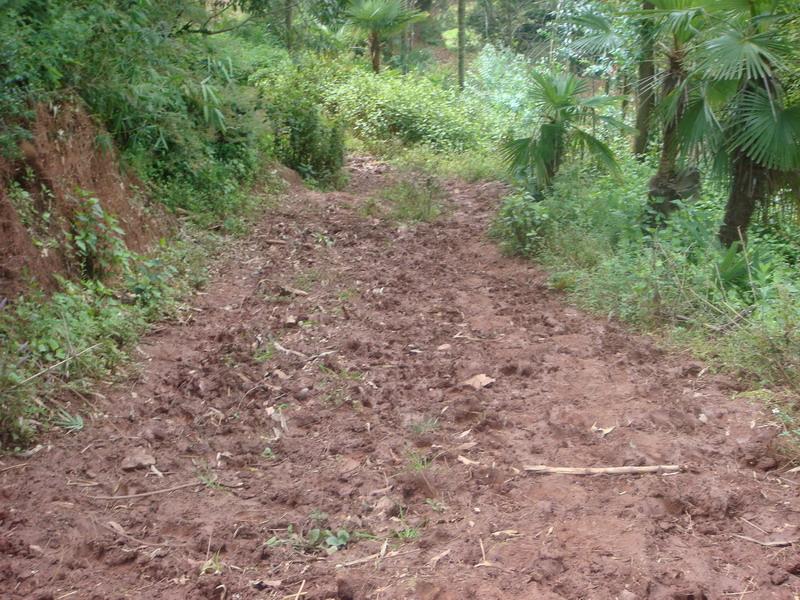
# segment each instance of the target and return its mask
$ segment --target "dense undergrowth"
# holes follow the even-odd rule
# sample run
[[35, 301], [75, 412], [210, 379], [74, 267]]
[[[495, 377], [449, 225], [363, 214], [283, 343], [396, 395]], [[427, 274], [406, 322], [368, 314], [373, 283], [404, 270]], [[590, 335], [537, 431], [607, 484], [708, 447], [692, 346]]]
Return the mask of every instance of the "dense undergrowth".
[[[270, 166], [279, 160], [297, 169], [314, 185], [334, 185], [340, 178], [344, 147], [343, 130], [314, 99], [303, 98], [303, 90], [295, 86], [299, 70], [289, 55], [257, 28], [241, 28], [229, 34], [208, 36], [190, 33], [187, 24], [204, 21], [205, 11], [188, 2], [185, 22], [176, 21], [176, 7], [168, 3], [121, 3], [110, 0], [93, 0], [83, 3], [46, 3], [21, 0], [6, 5], [0, 24], [0, 149], [4, 162], [28, 176], [18, 144], [27, 138], [37, 103], [70, 101], [90, 113], [99, 126], [98, 147], [116, 147], [123, 170], [134, 176], [143, 193], [176, 214], [182, 226], [152, 252], [140, 256], [128, 250], [116, 216], [107, 211], [94, 190], [74, 190], [77, 204], [63, 234], [64, 252], [79, 280], [62, 279], [58, 290], [49, 295], [38, 290], [34, 281], [23, 296], [0, 299], [0, 448], [22, 447], [37, 431], [65, 418], [64, 398], [85, 398], [90, 381], [114, 376], [148, 322], [175, 314], [183, 297], [202, 283], [203, 264], [227, 236], [246, 231], [249, 216], [261, 210], [276, 188]], [[33, 198], [13, 180], [4, 182], [15, 209], [25, 216], [33, 209]], [[283, 87], [258, 87], [268, 71], [285, 82]], [[56, 240], [37, 240], [47, 247]]]
[[[642, 331], [657, 332], [676, 347], [689, 348], [718, 368], [737, 372], [754, 387], [776, 386], [795, 391], [800, 384], [800, 281], [797, 275], [797, 245], [791, 234], [763, 224], [775, 214], [762, 215], [762, 222], [753, 226], [744, 250], [721, 248], [715, 232], [723, 208], [719, 197], [725, 192], [710, 184], [698, 199], [681, 205], [663, 228], [646, 228], [647, 185], [654, 168], [628, 157], [623, 160], [623, 179], [615, 178], [577, 160], [555, 179], [552, 191], [540, 202], [522, 190], [505, 199], [492, 231], [507, 252], [530, 257], [546, 267], [552, 287], [566, 291], [578, 305], [605, 316], [620, 319]], [[776, 414], [786, 419], [786, 433], [800, 441], [800, 430], [791, 415], [796, 408], [781, 394], [767, 394]]]

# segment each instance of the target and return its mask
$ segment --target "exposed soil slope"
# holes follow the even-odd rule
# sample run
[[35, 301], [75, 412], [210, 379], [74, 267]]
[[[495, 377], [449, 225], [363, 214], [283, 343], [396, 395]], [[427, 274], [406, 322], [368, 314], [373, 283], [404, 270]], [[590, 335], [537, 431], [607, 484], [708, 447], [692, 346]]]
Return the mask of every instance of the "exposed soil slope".
[[[502, 257], [484, 232], [504, 189], [498, 184], [447, 184], [451, 212], [437, 222], [408, 228], [360, 215], [358, 207], [397, 175], [366, 158], [351, 161], [352, 182], [347, 192], [323, 194], [296, 187], [256, 230], [220, 260], [213, 282], [178, 322], [163, 325], [141, 343], [139, 376], [90, 399], [98, 415], [78, 435], [56, 436], [29, 460], [6, 459], [0, 467], [0, 589], [4, 598], [127, 598], [484, 599], [796, 599], [800, 593], [799, 545], [776, 544], [800, 539], [800, 478], [783, 470], [770, 449], [778, 428], [744, 400], [731, 400], [734, 383], [683, 357], [665, 354], [613, 323], [585, 316], [545, 288], [541, 274], [529, 263]], [[679, 464], [688, 470], [678, 474], [572, 476], [531, 474], [520, 470], [530, 464], [585, 466]], [[314, 546], [313, 528], [349, 531], [348, 545], [332, 556]], [[169, 493], [139, 495], [185, 485]]]
[[[37, 107], [35, 120], [31, 125], [31, 140], [20, 145], [21, 156], [14, 161], [0, 157], [0, 299], [15, 296], [33, 282], [47, 291], [57, 288], [55, 275], [67, 277], [79, 275], [67, 237], [81, 190], [97, 197], [104, 211], [116, 218], [125, 235], [125, 243], [132, 251], [144, 251], [154, 239], [166, 232], [164, 211], [146, 205], [147, 200], [130, 179], [122, 175], [115, 151], [101, 146], [100, 140], [108, 137], [80, 106], [65, 104], [42, 104]], [[26, 198], [15, 201], [9, 191], [12, 182], [27, 194]], [[156, 217], [150, 214], [155, 209]]]

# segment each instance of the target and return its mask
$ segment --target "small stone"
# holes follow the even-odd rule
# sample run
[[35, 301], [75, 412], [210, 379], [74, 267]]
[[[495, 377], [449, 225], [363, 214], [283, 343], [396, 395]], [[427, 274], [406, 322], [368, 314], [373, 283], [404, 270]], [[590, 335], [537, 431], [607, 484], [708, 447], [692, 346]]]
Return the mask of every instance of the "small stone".
[[44, 555], [44, 551], [40, 546], [36, 545], [29, 545], [29, 550], [33, 555], [38, 556], [42, 556]]
[[446, 351], [451, 349], [453, 345], [449, 344], [445, 343], [446, 344], [442, 344], [439, 346], [437, 348], [438, 351]]
[[121, 467], [123, 471], [130, 471], [142, 468], [147, 468], [156, 464], [155, 458], [144, 449], [142, 448], [135, 449], [122, 460]]
[[618, 596], [619, 600], [638, 600], [638, 596], [634, 593], [628, 590], [622, 590], [624, 591], [620, 592]]
[[775, 469], [778, 465], [777, 460], [773, 457], [769, 456], [765, 456], [760, 459], [756, 464], [756, 468], [763, 471], [767, 471]]
[[309, 397], [310, 393], [310, 392], [309, 388], [305, 387], [295, 393], [295, 397], [296, 399], [301, 401], [305, 400]]
[[789, 573], [784, 570], [773, 570], [770, 575], [770, 580], [773, 585], [781, 585], [786, 582], [789, 578]]
[[708, 418], [705, 413], [701, 413], [698, 415], [698, 419], [701, 423], [706, 424], [708, 423]]
[[399, 506], [394, 500], [387, 496], [384, 496], [378, 500], [373, 509], [376, 515], [384, 518], [388, 518], [399, 514]]
[[272, 373], [279, 379], [284, 381], [289, 379], [291, 377], [288, 375], [283, 371], [279, 369], [275, 369]]

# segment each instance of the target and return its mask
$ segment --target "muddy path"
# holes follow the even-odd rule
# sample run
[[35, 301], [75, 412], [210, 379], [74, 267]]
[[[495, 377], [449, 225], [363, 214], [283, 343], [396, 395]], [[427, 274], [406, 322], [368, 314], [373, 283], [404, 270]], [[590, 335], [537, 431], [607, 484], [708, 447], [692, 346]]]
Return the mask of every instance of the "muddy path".
[[[502, 257], [485, 233], [503, 189], [500, 184], [445, 184], [450, 210], [438, 222], [403, 228], [358, 209], [398, 174], [368, 159], [353, 159], [348, 190], [325, 194], [294, 186], [248, 239], [238, 242], [219, 260], [212, 282], [177, 322], [163, 324], [140, 343], [137, 376], [90, 398], [94, 414], [78, 435], [54, 436], [29, 460], [3, 458], [0, 473], [0, 594], [1, 598], [328, 599], [658, 599], [798, 599], [800, 583], [800, 519], [800, 475], [787, 473], [772, 449], [778, 429], [758, 407], [732, 398], [736, 384], [686, 357], [666, 354], [616, 324], [584, 315], [545, 288], [543, 276], [530, 263]], [[582, 476], [526, 473], [524, 465], [565, 466], [682, 465], [681, 474]]]

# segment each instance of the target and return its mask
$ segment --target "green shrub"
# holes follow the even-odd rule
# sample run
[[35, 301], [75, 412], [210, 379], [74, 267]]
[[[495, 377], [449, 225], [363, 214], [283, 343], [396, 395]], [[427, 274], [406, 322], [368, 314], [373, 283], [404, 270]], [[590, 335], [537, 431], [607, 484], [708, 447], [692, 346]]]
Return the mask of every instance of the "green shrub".
[[535, 257], [549, 270], [553, 286], [567, 290], [577, 303], [602, 315], [620, 318], [640, 328], [662, 330], [670, 337], [690, 343], [697, 352], [723, 366], [743, 371], [759, 382], [800, 386], [800, 279], [794, 272], [790, 242], [756, 227], [745, 251], [721, 249], [715, 235], [725, 193], [708, 185], [698, 200], [684, 204], [661, 230], [642, 228], [649, 168], [622, 152], [623, 182], [598, 172], [579, 161], [568, 164], [555, 181], [551, 193], [539, 202], [522, 192], [505, 199], [492, 230], [509, 252]]
[[405, 223], [428, 222], [435, 220], [443, 212], [442, 191], [436, 179], [429, 175], [423, 181], [415, 180], [408, 180], [402, 181], [381, 190], [378, 199], [373, 198], [366, 206], [364, 211], [371, 216], [378, 214], [385, 208], [389, 217], [397, 221]]
[[344, 160], [344, 130], [340, 122], [326, 113], [319, 104], [321, 73], [309, 65], [309, 69], [301, 69], [290, 63], [286, 63], [279, 69], [262, 70], [258, 73], [263, 102], [271, 124], [275, 155], [280, 161], [299, 172], [304, 178], [326, 185], [336, 184], [341, 176], [341, 170]]
[[324, 101], [331, 111], [340, 116], [350, 125], [356, 135], [367, 140], [387, 140], [395, 138], [406, 144], [422, 143], [441, 151], [463, 150], [477, 147], [487, 141], [482, 129], [481, 116], [484, 110], [477, 106], [468, 106], [455, 90], [444, 89], [418, 74], [401, 75], [391, 71], [386, 71], [378, 76], [362, 70], [353, 70], [347, 79], [324, 87]]

